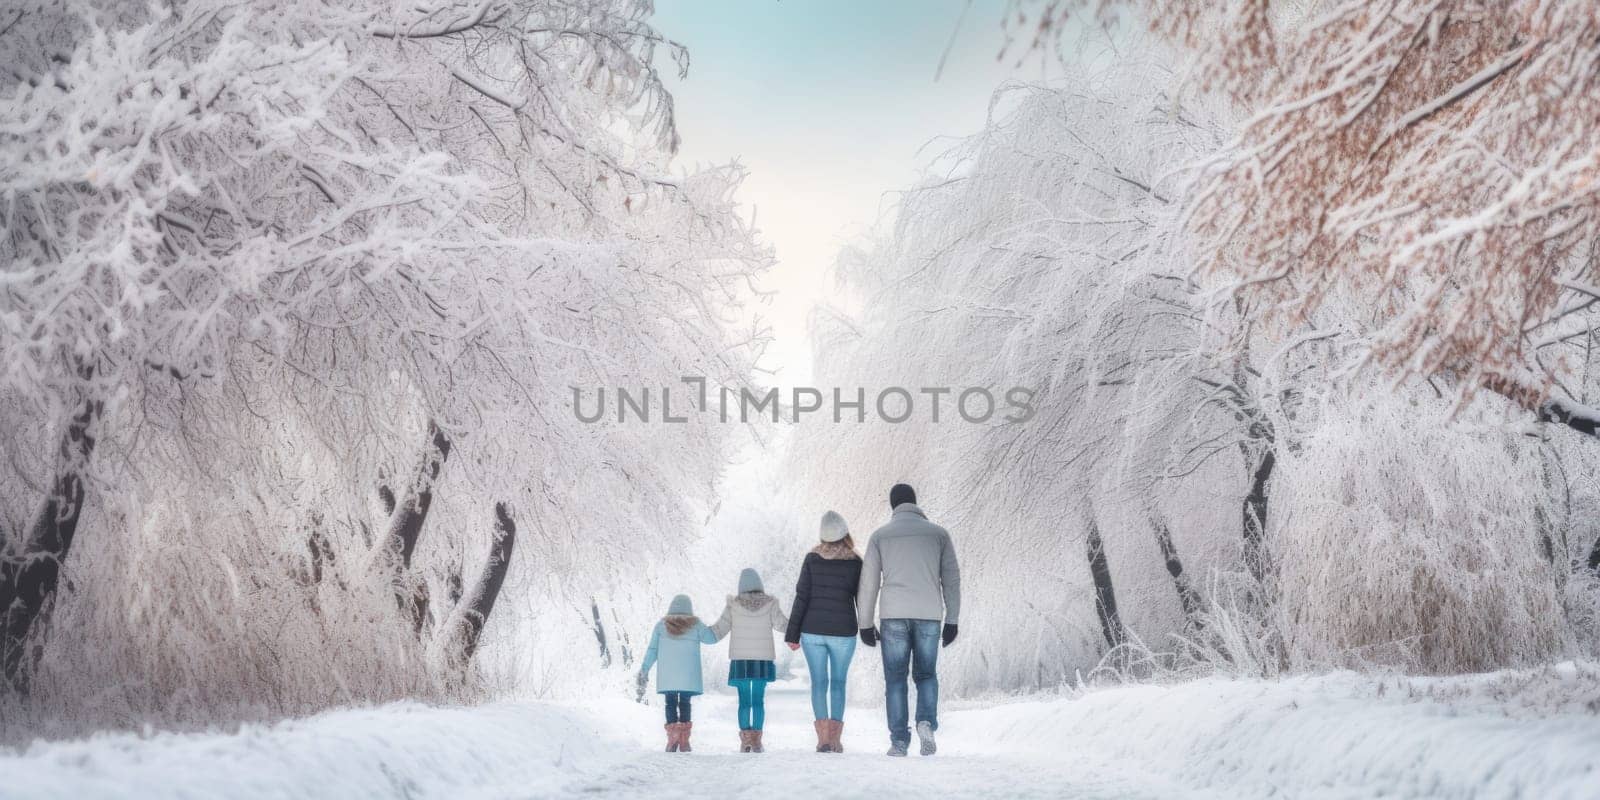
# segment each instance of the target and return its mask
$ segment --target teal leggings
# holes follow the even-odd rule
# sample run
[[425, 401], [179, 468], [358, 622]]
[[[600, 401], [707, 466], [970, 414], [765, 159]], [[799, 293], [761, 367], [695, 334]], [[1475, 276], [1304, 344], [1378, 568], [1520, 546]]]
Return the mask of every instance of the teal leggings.
[[757, 679], [742, 679], [729, 682], [737, 689], [739, 698], [738, 723], [741, 730], [762, 730], [764, 722], [764, 695], [768, 681]]

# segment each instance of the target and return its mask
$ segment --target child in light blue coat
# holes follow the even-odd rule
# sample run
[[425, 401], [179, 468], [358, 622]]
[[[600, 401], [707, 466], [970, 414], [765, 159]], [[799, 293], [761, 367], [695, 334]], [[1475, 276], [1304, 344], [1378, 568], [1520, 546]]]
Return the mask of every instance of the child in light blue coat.
[[638, 688], [641, 699], [647, 685], [651, 666], [657, 666], [657, 692], [663, 695], [666, 707], [667, 752], [691, 752], [690, 735], [692, 731], [690, 698], [703, 692], [700, 644], [713, 644], [720, 638], [694, 615], [690, 598], [681, 594], [672, 599], [666, 615], [654, 627], [638, 676]]

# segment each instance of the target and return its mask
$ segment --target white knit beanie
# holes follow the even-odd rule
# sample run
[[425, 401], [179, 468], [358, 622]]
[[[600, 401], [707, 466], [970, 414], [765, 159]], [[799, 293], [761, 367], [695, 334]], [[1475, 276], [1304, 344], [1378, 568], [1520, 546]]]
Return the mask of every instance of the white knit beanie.
[[820, 528], [820, 540], [825, 543], [831, 543], [843, 540], [850, 532], [844, 518], [835, 511], [830, 510], [825, 512], [821, 519]]

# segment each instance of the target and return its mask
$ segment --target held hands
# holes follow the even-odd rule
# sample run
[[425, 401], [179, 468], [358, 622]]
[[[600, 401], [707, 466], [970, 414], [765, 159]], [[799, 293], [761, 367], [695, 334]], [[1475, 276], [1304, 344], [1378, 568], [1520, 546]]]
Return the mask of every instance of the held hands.
[[948, 647], [957, 637], [958, 626], [954, 623], [945, 623], [942, 632], [942, 643], [944, 647]]
[[791, 651], [798, 651], [800, 648], [800, 644], [796, 642], [785, 642]]
[[860, 629], [860, 639], [865, 646], [872, 647], [876, 647], [878, 642], [878, 635], [875, 627]]

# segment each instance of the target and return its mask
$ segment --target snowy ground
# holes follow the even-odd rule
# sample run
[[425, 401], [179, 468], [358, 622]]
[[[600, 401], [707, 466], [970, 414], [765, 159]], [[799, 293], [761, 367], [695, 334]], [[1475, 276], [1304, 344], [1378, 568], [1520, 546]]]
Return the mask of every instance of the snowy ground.
[[696, 701], [695, 754], [662, 754], [658, 709], [615, 700], [584, 708], [506, 702], [477, 708], [430, 708], [414, 705], [343, 711], [228, 735], [109, 735], [86, 741], [36, 744], [22, 752], [0, 753], [0, 797], [542, 797], [592, 795], [626, 797], [758, 797], [774, 795], [882, 798], [964, 795], [1079, 798], [1200, 797], [1329, 797], [1593, 798], [1600, 795], [1600, 771], [1592, 762], [1600, 747], [1600, 666], [1567, 666], [1530, 673], [1447, 679], [1376, 678], [1344, 674], [1270, 682], [1209, 680], [1165, 686], [1137, 686], [991, 705], [970, 705], [944, 713], [939, 756], [887, 759], [881, 709], [855, 708], [847, 721], [844, 756], [815, 755], [804, 685], [780, 682], [769, 695], [768, 754], [738, 755], [731, 696], [713, 694]]

